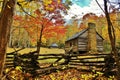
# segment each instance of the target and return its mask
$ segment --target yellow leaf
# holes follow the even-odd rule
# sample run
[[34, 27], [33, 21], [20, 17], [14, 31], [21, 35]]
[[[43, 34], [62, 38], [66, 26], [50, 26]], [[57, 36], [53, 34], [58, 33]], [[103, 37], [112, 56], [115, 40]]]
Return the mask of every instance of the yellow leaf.
[[14, 69], [18, 70], [22, 70], [22, 67], [20, 66], [18, 66]]
[[42, 43], [46, 43], [46, 39], [44, 38], [42, 38]]
[[52, 3], [52, 0], [43, 0], [44, 5], [47, 6]]

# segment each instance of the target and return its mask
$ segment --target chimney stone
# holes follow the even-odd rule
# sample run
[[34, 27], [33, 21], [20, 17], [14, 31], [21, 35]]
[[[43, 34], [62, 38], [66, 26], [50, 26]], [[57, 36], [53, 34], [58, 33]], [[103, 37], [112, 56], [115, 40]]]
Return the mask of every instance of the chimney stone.
[[88, 49], [89, 53], [97, 53], [97, 45], [96, 32], [96, 28], [94, 27], [96, 27], [95, 23], [88, 23]]

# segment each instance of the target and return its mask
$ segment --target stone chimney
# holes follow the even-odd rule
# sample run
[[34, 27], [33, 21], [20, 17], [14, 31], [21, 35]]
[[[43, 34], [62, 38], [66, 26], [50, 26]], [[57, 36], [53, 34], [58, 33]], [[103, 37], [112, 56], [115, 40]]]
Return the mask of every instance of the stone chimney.
[[96, 32], [96, 28], [94, 27], [96, 27], [95, 23], [88, 23], [88, 49], [89, 53], [97, 53], [97, 45]]

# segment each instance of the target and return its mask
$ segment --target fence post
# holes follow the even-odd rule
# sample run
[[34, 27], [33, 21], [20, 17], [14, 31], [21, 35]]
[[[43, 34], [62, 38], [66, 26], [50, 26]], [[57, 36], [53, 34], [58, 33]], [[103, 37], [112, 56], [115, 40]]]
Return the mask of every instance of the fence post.
[[17, 63], [18, 59], [18, 55], [16, 53], [12, 55], [14, 55], [13, 59], [14, 57], [13, 62], [13, 66], [14, 68], [19, 65]]

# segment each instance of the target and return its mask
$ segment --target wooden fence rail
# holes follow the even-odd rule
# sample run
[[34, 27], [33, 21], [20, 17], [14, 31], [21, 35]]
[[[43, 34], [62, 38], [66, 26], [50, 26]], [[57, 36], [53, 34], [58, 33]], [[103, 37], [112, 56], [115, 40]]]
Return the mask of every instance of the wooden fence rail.
[[[6, 59], [6, 66], [4, 67], [13, 67], [20, 66], [24, 69], [22, 70], [29, 71], [31, 70], [32, 71], [34, 70], [38, 72], [36, 73], [42, 74], [44, 72], [48, 72], [59, 69], [63, 69], [63, 67], [69, 68], [84, 69], [91, 70], [89, 69], [101, 70], [101, 69], [105, 64], [105, 59], [108, 55], [109, 57], [109, 54], [101, 54], [103, 53], [99, 54], [39, 54], [39, 57], [37, 58], [33, 58], [37, 55], [31, 54], [29, 54], [19, 55], [15, 53], [9, 53], [11, 54], [7, 54]], [[41, 63], [42, 62], [45, 60], [49, 60], [51, 59], [55, 60], [54, 61], [48, 64], [45, 63], [47, 62]], [[61, 61], [62, 60], [64, 61]], [[46, 65], [48, 66], [45, 66]]]

